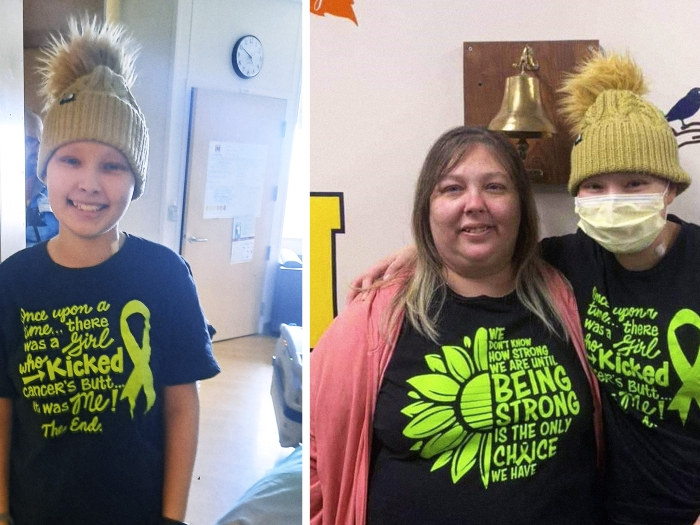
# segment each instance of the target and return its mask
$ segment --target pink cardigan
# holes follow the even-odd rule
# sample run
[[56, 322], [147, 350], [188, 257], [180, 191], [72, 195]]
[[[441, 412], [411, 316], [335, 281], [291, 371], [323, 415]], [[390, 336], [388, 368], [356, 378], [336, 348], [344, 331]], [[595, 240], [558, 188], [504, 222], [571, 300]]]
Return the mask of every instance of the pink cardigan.
[[[310, 505], [311, 525], [365, 525], [370, 455], [374, 411], [381, 382], [397, 341], [402, 318], [398, 319], [387, 335], [384, 325], [392, 301], [402, 284], [396, 281], [371, 292], [365, 300], [356, 299], [337, 317], [315, 346], [310, 358]], [[549, 289], [564, 319], [567, 331], [575, 347], [591, 387], [594, 404], [594, 421], [598, 451], [598, 464], [602, 465], [602, 419], [598, 384], [587, 363], [577, 307], [569, 285], [554, 269], [546, 268], [545, 273]]]

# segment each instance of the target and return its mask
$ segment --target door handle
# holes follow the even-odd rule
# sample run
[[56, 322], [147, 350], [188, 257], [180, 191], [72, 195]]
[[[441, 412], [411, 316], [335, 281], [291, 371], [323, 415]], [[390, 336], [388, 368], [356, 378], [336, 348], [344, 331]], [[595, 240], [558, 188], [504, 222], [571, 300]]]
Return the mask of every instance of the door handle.
[[209, 240], [206, 238], [198, 238], [194, 236], [190, 236], [187, 240], [191, 243], [199, 242], [199, 243], [203, 242], [207, 242]]

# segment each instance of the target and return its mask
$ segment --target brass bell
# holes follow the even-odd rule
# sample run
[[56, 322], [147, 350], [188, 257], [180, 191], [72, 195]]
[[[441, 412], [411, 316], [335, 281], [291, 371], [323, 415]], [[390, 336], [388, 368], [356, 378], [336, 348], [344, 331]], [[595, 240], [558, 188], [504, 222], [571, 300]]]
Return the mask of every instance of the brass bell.
[[519, 139], [518, 148], [521, 158], [525, 159], [528, 146], [526, 139], [547, 137], [557, 132], [556, 128], [546, 115], [541, 98], [539, 80], [525, 73], [525, 70], [533, 71], [539, 69], [539, 65], [534, 61], [532, 49], [527, 45], [523, 52], [519, 63], [513, 64], [521, 69], [519, 74], [507, 78], [503, 100], [499, 111], [489, 124], [488, 129], [502, 132], [512, 138]]

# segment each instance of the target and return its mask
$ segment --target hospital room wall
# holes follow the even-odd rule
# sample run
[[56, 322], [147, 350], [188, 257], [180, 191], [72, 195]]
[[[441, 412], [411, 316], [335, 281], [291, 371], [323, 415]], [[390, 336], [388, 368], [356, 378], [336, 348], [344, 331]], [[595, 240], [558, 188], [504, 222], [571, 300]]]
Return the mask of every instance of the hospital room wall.
[[[208, 88], [288, 99], [288, 122], [295, 123], [300, 89], [299, 66], [301, 1], [297, 0], [196, 0], [161, 1], [120, 0], [120, 20], [128, 27], [142, 47], [138, 63], [139, 75], [134, 92], [149, 123], [151, 139], [147, 192], [139, 201], [134, 202], [122, 223], [125, 230], [178, 249], [183, 198], [190, 97], [192, 87]], [[231, 65], [231, 51], [238, 37], [253, 33], [264, 42], [266, 55], [264, 73], [253, 79], [245, 80], [237, 77]], [[286, 187], [286, 175], [280, 182], [277, 217], [275, 217], [276, 241], [280, 240]], [[283, 165], [288, 166], [292, 144], [292, 133], [288, 133], [283, 150]]]

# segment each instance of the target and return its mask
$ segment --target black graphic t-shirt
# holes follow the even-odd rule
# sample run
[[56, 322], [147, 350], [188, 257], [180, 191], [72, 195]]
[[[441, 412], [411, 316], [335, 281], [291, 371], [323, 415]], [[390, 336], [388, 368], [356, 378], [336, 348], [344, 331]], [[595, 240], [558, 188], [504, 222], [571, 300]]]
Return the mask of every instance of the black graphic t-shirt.
[[550, 335], [540, 321], [522, 306], [514, 293], [503, 298], [463, 298], [450, 291], [439, 322], [440, 345], [430, 342], [405, 322], [382, 383], [376, 407], [368, 503], [368, 525], [454, 524], [473, 523], [528, 525], [595, 524], [599, 508], [591, 393], [580, 361], [572, 345]]
[[10, 494], [11, 512], [17, 525], [158, 524], [162, 503], [164, 446], [163, 399], [165, 386], [189, 383], [215, 375], [219, 369], [211, 352], [211, 342], [189, 269], [182, 259], [167, 248], [129, 235], [122, 249], [104, 263], [91, 268], [71, 269], [56, 265], [48, 255], [45, 242], [18, 253], [0, 265], [0, 396], [13, 399], [13, 427], [11, 453]]
[[693, 523], [700, 513], [700, 335], [700, 227], [669, 217], [682, 225], [679, 236], [664, 258], [652, 269], [645, 271], [628, 271], [619, 264], [612, 253], [605, 250], [579, 230], [576, 234], [544, 240], [542, 245], [545, 258], [563, 272], [574, 287], [581, 316], [589, 361], [601, 384], [605, 421], [607, 458], [605, 491], [610, 518], [620, 524], [654, 524], [685, 525]]

